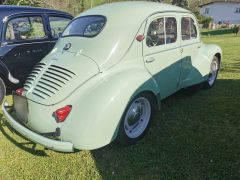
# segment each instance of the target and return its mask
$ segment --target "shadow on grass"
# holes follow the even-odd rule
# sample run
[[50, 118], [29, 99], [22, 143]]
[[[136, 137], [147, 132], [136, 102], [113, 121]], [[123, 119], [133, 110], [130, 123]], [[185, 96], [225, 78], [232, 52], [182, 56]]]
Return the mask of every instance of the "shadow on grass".
[[97, 168], [103, 179], [162, 179], [193, 179], [228, 178], [232, 179], [240, 177], [239, 164], [240, 166], [240, 138], [239, 134], [240, 130], [240, 110], [240, 80], [221, 80], [220, 78], [211, 90], [200, 90], [192, 96], [186, 96], [184, 91], [175, 94], [162, 102], [162, 110], [156, 114], [149, 132], [146, 137], [134, 146], [126, 147], [121, 147], [113, 143], [100, 149], [95, 150], [91, 152]]
[[[40, 156], [47, 156], [47, 154], [43, 151], [45, 150], [37, 150], [36, 147], [36, 143], [30, 141], [16, 131], [7, 123], [3, 121], [3, 116], [4, 115], [0, 114], [0, 130], [5, 137], [19, 148], [33, 155]], [[25, 140], [27, 142], [21, 143], [19, 142], [5, 131], [4, 126], [8, 128], [13, 134], [16, 134]], [[31, 146], [32, 147], [27, 147], [27, 146]]]

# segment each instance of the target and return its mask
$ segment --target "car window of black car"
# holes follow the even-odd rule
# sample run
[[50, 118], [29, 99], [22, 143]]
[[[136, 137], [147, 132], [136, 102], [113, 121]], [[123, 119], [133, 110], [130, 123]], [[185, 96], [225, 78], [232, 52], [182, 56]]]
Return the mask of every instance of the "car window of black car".
[[[2, 25], [0, 21], [0, 36], [2, 33], [1, 34], [2, 31]], [[0, 37], [0, 43], [2, 39]], [[1, 20], [1, 19], [0, 18], [0, 20]]]
[[68, 25], [71, 20], [70, 18], [62, 17], [55, 16], [51, 16], [50, 15], [49, 20], [51, 31], [53, 38], [59, 38], [67, 25]]
[[41, 39], [47, 36], [44, 29], [43, 20], [41, 16], [30, 16], [28, 17], [18, 17], [10, 20], [7, 24], [7, 28], [5, 34], [5, 40], [8, 42], [14, 42], [30, 40]]

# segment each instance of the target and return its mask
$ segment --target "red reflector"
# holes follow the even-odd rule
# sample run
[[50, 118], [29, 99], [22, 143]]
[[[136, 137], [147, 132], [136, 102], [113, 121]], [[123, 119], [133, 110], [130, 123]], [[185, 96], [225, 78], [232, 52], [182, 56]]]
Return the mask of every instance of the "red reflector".
[[16, 90], [16, 94], [20, 95], [21, 97], [23, 95], [24, 89], [22, 88], [20, 88]]
[[144, 41], [145, 36], [143, 35], [138, 35], [136, 38], [140, 43], [143, 39]]
[[67, 117], [69, 114], [72, 108], [72, 106], [70, 105], [68, 105], [55, 111], [54, 114], [55, 117], [57, 122], [60, 123], [60, 122], [64, 122]]

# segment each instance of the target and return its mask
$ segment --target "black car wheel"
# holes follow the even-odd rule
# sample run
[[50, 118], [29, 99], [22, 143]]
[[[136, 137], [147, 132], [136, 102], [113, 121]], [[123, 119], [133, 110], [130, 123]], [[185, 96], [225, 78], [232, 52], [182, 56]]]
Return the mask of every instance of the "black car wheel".
[[1, 105], [3, 101], [6, 94], [6, 88], [3, 80], [0, 78], [0, 103]]
[[129, 145], [134, 144], [141, 139], [142, 139], [147, 132], [149, 128], [152, 117], [155, 111], [156, 106], [154, 98], [151, 94], [146, 93], [142, 93], [138, 95], [129, 103], [129, 104], [126, 109], [121, 120], [121, 121], [118, 133], [116, 140], [116, 142], [122, 145]]
[[212, 87], [214, 86], [212, 85], [214, 85], [217, 78], [218, 73], [220, 65], [219, 60], [215, 55], [214, 57], [211, 64], [209, 75], [207, 81], [205, 83], [205, 88], [208, 89]]

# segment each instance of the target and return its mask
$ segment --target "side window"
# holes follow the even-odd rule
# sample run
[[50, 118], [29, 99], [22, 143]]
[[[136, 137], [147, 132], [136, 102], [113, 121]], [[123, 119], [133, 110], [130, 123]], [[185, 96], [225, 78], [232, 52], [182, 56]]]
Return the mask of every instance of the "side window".
[[190, 38], [190, 21], [189, 20], [191, 19], [183, 17], [181, 21], [181, 32], [182, 40], [189, 40]]
[[165, 36], [164, 27], [164, 18], [159, 18], [155, 20], [153, 20], [148, 29], [146, 41], [147, 46], [149, 47], [153, 46], [157, 46], [165, 44], [165, 38], [164, 34]]
[[62, 17], [58, 17], [50, 16], [49, 18], [50, 26], [52, 34], [53, 37], [55, 38], [59, 38], [64, 30], [65, 28], [71, 20], [72, 19]]
[[167, 17], [169, 18], [165, 18], [165, 22], [166, 36], [166, 44], [168, 44], [176, 42], [177, 38], [177, 23], [176, 19], [172, 17]]
[[205, 8], [205, 12], [203, 13], [208, 14], [209, 14], [209, 10], [211, 10], [209, 8]]
[[237, 7], [235, 13], [240, 13], [240, 7]]
[[164, 45], [164, 44], [168, 44], [176, 42], [177, 38], [177, 22], [175, 18], [173, 17], [167, 17], [165, 18], [160, 18], [153, 20], [149, 26], [147, 33], [146, 43], [148, 47]]
[[193, 39], [197, 38], [197, 29], [193, 19], [191, 19], [191, 37], [192, 39], [195, 38]]
[[35, 17], [22, 17], [13, 19], [8, 22], [5, 36], [5, 40], [10, 41], [16, 41], [29, 40], [40, 39], [44, 38], [46, 34], [45, 34], [43, 22], [42, 17], [38, 16], [33, 16]]
[[188, 40], [197, 38], [197, 29], [194, 22], [192, 18], [187, 17], [183, 17], [181, 21], [181, 32], [182, 40]]

